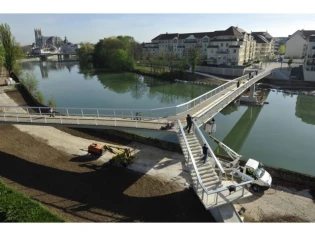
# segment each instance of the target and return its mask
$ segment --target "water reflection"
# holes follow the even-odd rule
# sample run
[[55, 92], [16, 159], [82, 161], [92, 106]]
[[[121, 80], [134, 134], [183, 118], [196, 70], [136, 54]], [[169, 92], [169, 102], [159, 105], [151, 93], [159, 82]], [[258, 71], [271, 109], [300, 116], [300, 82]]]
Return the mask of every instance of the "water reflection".
[[234, 112], [238, 111], [239, 105], [237, 104], [232, 103], [230, 104], [220, 111], [220, 113], [226, 116], [227, 115], [229, 115], [233, 113]]
[[[257, 119], [263, 107], [259, 106], [249, 106], [242, 116], [241, 117], [228, 134], [222, 141], [225, 144], [233, 150], [239, 154], [243, 146]], [[222, 148], [218, 146], [215, 150], [215, 152], [224, 155], [226, 155], [226, 153]]]
[[85, 80], [86, 79], [92, 79], [95, 74], [95, 69], [92, 63], [79, 63], [79, 74], [83, 74]]
[[315, 97], [311, 96], [302, 95], [298, 95], [297, 97], [295, 111], [295, 115], [300, 118], [305, 123], [315, 125]]
[[48, 79], [49, 77], [49, 72], [52, 71], [61, 71], [66, 69], [67, 70], [71, 73], [72, 68], [77, 65], [77, 62], [67, 62], [49, 61], [50, 62], [43, 61], [40, 61], [36, 62], [31, 62], [21, 63], [21, 66], [23, 70], [27, 70], [32, 71], [34, 70], [36, 66], [38, 66], [40, 70], [42, 80], [43, 79]]
[[139, 75], [131, 73], [101, 73], [96, 76], [100, 83], [107, 89], [121, 94], [128, 93], [136, 100], [142, 98], [146, 93], [150, 100], [158, 100], [165, 104], [172, 104], [179, 100], [184, 101], [194, 98], [214, 88], [216, 86], [204, 86], [198, 85], [177, 83], [173, 83], [166, 81], [156, 79], [149, 77], [144, 77], [144, 81], [139, 79]]

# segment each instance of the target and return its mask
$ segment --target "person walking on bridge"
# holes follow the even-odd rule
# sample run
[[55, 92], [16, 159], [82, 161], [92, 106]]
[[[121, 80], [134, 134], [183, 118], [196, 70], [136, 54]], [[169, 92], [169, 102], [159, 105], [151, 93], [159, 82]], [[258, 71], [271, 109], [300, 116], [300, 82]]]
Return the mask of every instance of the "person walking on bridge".
[[188, 133], [189, 135], [192, 124], [192, 118], [188, 113], [186, 119], [187, 124], [185, 128], [186, 131], [188, 129], [187, 133]]

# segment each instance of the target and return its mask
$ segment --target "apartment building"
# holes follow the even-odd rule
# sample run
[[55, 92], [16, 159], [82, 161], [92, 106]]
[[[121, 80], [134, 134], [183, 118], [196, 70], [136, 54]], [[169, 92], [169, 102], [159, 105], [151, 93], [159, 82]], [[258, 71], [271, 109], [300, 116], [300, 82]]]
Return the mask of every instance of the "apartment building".
[[255, 55], [257, 59], [269, 59], [274, 56], [274, 52], [275, 42], [274, 38], [266, 31], [267, 32], [251, 32], [251, 34], [254, 38], [256, 42], [256, 48]]
[[255, 51], [256, 43], [251, 35], [239, 27], [235, 27], [231, 26], [231, 27], [224, 31], [215, 31], [213, 37], [209, 39], [210, 43], [207, 49], [207, 64], [228, 65], [232, 65], [237, 66], [246, 64], [250, 61], [254, 60], [255, 56]]
[[172, 53], [180, 58], [181, 57], [188, 54], [190, 50], [196, 48], [198, 49], [203, 60], [207, 61], [208, 64], [221, 64], [242, 65], [255, 58], [255, 47], [256, 43], [253, 37], [240, 28], [231, 26], [227, 30], [210, 32], [188, 33], [183, 34], [175, 33], [170, 34], [168, 33], [160, 35], [151, 40], [151, 43], [143, 43], [142, 46], [144, 53], [159, 54], [159, 53], [168, 52]]
[[311, 35], [315, 34], [315, 30], [297, 30], [294, 34], [290, 35], [289, 38], [286, 43], [286, 51], [284, 57], [284, 58], [288, 58], [292, 57], [295, 59], [300, 59], [304, 58], [307, 51], [307, 46], [308, 42], [307, 41], [310, 35]]
[[315, 34], [311, 34], [307, 39], [307, 46], [304, 63], [303, 68], [304, 80], [307, 81], [315, 81]]

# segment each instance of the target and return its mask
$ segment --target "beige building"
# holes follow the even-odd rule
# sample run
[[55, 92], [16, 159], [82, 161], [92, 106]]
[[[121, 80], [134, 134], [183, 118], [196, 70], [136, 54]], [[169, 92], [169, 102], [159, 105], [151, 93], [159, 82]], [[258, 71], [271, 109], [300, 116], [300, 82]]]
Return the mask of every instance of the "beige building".
[[305, 57], [303, 70], [304, 78], [305, 81], [315, 81], [315, 34], [311, 35], [307, 38], [307, 47]]
[[309, 36], [315, 34], [315, 31], [313, 30], [298, 30], [293, 34], [289, 36], [289, 38], [286, 43], [286, 51], [284, 57], [284, 58], [288, 58], [292, 57], [295, 59], [300, 59], [304, 58], [307, 50], [307, 41]]
[[273, 37], [267, 32], [252, 32], [251, 34], [254, 38], [256, 42], [256, 48], [255, 55], [257, 59], [269, 59], [273, 57], [274, 55], [275, 41]]
[[210, 32], [192, 33], [187, 33], [183, 34], [175, 33], [170, 34], [168, 33], [160, 35], [151, 40], [151, 43], [143, 43], [142, 46], [144, 53], [159, 54], [159, 53], [168, 52], [173, 54], [180, 58], [181, 57], [188, 54], [191, 49], [198, 48], [198, 49], [203, 60], [207, 61], [208, 64], [213, 64], [242, 65], [255, 58], [255, 48], [256, 42], [254, 41], [252, 36], [240, 28], [231, 26], [227, 30]]
[[207, 49], [207, 64], [226, 65], [234, 65], [236, 66], [243, 65], [255, 59], [255, 51], [256, 43], [251, 35], [247, 33], [242, 29], [237, 27], [233, 27], [233, 26], [224, 31], [215, 31], [214, 36], [210, 39], [210, 43]]

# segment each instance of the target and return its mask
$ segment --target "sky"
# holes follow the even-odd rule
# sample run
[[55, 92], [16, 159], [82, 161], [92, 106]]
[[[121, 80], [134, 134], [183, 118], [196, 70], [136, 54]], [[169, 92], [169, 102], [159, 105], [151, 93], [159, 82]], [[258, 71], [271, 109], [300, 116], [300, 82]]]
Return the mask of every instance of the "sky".
[[[7, 3], [8, 5], [0, 8], [0, 23], [6, 23], [10, 25], [13, 34], [18, 42], [22, 45], [30, 45], [35, 41], [34, 28], [41, 28], [43, 36], [58, 36], [64, 39], [65, 35], [69, 41], [73, 43], [87, 42], [96, 43], [101, 39], [105, 37], [124, 35], [129, 35], [133, 37], [139, 42], [149, 42], [155, 37], [166, 32], [173, 33], [207, 32], [207, 31], [224, 30], [231, 26], [237, 26], [248, 32], [255, 31], [267, 31], [274, 37], [284, 37], [294, 33], [297, 29], [315, 30], [315, 14], [305, 13], [300, 14], [288, 13], [267, 14], [261, 13], [254, 13], [250, 14], [246, 13], [259, 9], [273, 9], [278, 7], [276, 2], [270, 7], [270, 0], [265, 0], [264, 4], [261, 2], [249, 2], [247, 9], [242, 5], [233, 13], [183, 13], [174, 11], [179, 5], [170, 1], [160, 0], [154, 3], [154, 8], [144, 8], [142, 7], [150, 5], [134, 4], [135, 0], [125, 2], [121, 0], [118, 2], [112, 2], [110, 6], [107, 5], [96, 8], [91, 1], [96, 0], [89, 0], [90, 5], [71, 4], [65, 5], [65, 1], [55, 0], [56, 5], [48, 5], [39, 0], [40, 4], [33, 3], [35, 0], [30, 0], [19, 3], [20, 8], [12, 8], [16, 5]], [[198, 6], [197, 10], [201, 11], [206, 9], [210, 10], [227, 8], [235, 3], [233, 0], [225, 0], [223, 5], [216, 6], [217, 3], [209, 5], [209, 1], [198, 0], [199, 5], [193, 4], [190, 6], [193, 11], [195, 6]], [[44, 12], [42, 8], [46, 10], [51, 8], [54, 13], [63, 10], [71, 13], [61, 14], [40, 14], [37, 12]], [[92, 6], [91, 10], [108, 9], [107, 13], [98, 14], [97, 12], [78, 14], [85, 11], [89, 12], [89, 6]], [[115, 14], [118, 10], [125, 10], [130, 2], [132, 7], [128, 8], [131, 13]], [[289, 6], [297, 8], [303, 4], [300, 0], [298, 5], [292, 6], [289, 4], [282, 5], [282, 7]], [[166, 11], [175, 12], [170, 14], [160, 13]], [[255, 4], [260, 4], [260, 8], [255, 8]], [[144, 13], [147, 12], [152, 12], [153, 9], [158, 13]], [[72, 7], [74, 6], [81, 6], [77, 9]], [[163, 7], [164, 3], [169, 8]], [[241, 9], [244, 13], [238, 13]], [[142, 3], [151, 3], [147, 1]], [[7, 12], [13, 12], [8, 15]], [[19, 14], [11, 14], [15, 12]], [[205, 3], [204, 7], [201, 6]]]
[[5, 23], [10, 24], [11, 30], [17, 41], [23, 45], [27, 45], [31, 44], [35, 41], [34, 28], [41, 28], [43, 36], [58, 36], [64, 39], [65, 35], [69, 41], [73, 43], [87, 42], [96, 43], [101, 39], [105, 37], [124, 35], [129, 35], [134, 37], [137, 42], [149, 42], [155, 37], [163, 33], [183, 33], [213, 31], [226, 29], [231, 26], [237, 26], [248, 32], [255, 31], [268, 31], [273, 37], [287, 36], [294, 33], [297, 29], [315, 30], [315, 14], [0, 14], [0, 23]]

